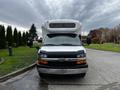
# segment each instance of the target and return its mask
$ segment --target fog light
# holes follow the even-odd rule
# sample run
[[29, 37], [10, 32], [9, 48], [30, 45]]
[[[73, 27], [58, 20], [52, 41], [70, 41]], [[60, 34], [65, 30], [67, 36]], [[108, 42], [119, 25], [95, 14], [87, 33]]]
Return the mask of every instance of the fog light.
[[37, 64], [48, 64], [48, 61], [44, 60], [39, 60], [38, 59]]

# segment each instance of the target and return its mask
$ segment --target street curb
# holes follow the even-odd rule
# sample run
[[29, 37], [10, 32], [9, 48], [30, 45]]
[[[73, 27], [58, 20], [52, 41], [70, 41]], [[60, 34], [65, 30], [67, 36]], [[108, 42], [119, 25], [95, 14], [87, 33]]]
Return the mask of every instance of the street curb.
[[27, 67], [21, 69], [8, 74], [4, 76], [0, 77], [0, 82], [3, 82], [14, 77], [23, 73], [35, 67], [36, 63], [34, 63], [32, 64]]

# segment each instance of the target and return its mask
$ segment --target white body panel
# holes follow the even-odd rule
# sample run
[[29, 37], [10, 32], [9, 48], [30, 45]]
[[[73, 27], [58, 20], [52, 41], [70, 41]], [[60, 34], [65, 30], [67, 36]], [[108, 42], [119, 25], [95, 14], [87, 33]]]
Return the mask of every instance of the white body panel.
[[82, 46], [44, 46], [40, 48], [42, 49], [39, 50], [40, 53], [40, 50], [50, 52], [76, 52], [82, 50], [84, 50], [86, 54], [86, 51], [84, 47]]
[[[42, 34], [43, 42], [44, 44], [44, 39], [45, 39], [47, 34], [54, 33], [74, 33], [79, 35], [80, 33], [81, 35], [81, 23], [80, 22], [76, 20], [66, 19], [58, 19], [56, 20], [50, 20], [43, 24], [42, 27]], [[50, 28], [49, 25], [51, 23], [75, 23], [76, 27], [75, 25], [75, 28]]]

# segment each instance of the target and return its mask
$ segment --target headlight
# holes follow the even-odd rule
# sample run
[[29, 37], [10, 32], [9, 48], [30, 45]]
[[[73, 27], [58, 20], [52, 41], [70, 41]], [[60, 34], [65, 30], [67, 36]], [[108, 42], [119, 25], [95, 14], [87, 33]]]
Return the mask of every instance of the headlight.
[[40, 57], [43, 58], [47, 58], [47, 55], [45, 54], [40, 54]]
[[47, 55], [45, 51], [40, 51], [39, 55], [38, 53], [38, 58], [47, 58]]
[[78, 53], [77, 58], [83, 58], [87, 56], [84, 54], [79, 54]]
[[80, 51], [78, 51], [77, 58], [82, 58], [86, 57], [86, 53], [82, 50]]

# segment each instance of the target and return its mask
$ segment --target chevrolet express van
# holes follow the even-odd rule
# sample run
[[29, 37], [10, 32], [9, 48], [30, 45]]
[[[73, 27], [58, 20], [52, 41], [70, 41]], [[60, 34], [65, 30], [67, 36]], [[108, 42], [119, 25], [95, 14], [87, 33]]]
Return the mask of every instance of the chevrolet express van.
[[40, 76], [51, 75], [79, 75], [82, 77], [84, 77], [86, 74], [88, 67], [88, 65], [86, 59], [86, 51], [84, 47], [82, 46], [81, 41], [79, 37], [79, 36], [81, 32], [81, 24], [79, 21], [75, 20], [62, 19], [58, 19], [56, 20], [50, 20], [46, 22], [42, 25], [42, 36], [43, 40], [42, 43], [42, 47], [39, 49], [38, 54], [38, 59], [36, 63], [38, 72]]

